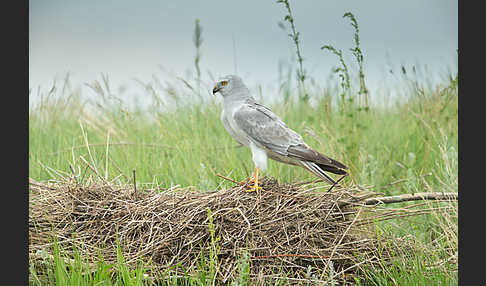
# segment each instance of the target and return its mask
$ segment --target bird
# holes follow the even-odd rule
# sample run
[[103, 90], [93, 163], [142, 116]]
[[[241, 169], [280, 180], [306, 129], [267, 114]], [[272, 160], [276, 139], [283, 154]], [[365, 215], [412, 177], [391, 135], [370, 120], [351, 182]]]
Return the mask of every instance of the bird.
[[215, 97], [217, 92], [223, 97], [221, 120], [226, 131], [240, 144], [250, 148], [253, 162], [255, 167], [253, 177], [247, 179], [248, 192], [256, 191], [263, 189], [259, 185], [259, 171], [265, 172], [267, 168], [267, 162], [268, 158], [287, 164], [301, 166], [319, 178], [330, 183], [334, 186], [336, 182], [325, 172], [347, 176], [347, 166], [340, 162], [318, 152], [305, 143], [302, 136], [290, 128], [273, 111], [261, 104], [257, 103], [242, 79], [236, 75], [227, 75], [219, 79], [214, 85], [212, 92]]

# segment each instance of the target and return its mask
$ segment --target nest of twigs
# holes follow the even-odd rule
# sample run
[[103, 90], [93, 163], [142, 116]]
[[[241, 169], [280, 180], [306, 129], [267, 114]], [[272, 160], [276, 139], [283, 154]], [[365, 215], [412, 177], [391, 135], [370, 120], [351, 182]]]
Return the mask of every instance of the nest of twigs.
[[[112, 186], [105, 184], [87, 187], [72, 183], [31, 183], [29, 214], [29, 247], [31, 263], [35, 263], [39, 251], [50, 251], [53, 234], [57, 243], [67, 254], [75, 247], [84, 256], [94, 260], [101, 253], [106, 263], [117, 263], [117, 242], [127, 264], [134, 267], [142, 260], [151, 271], [163, 272], [169, 269], [182, 268], [189, 274], [201, 267], [201, 254], [206, 260], [214, 254], [217, 279], [223, 282], [232, 281], [238, 274], [238, 266], [245, 257], [249, 261], [252, 277], [269, 277], [278, 273], [286, 273], [287, 281], [309, 278], [309, 274], [321, 275], [332, 272], [336, 279], [344, 279], [358, 270], [363, 261], [371, 263], [377, 258], [377, 239], [365, 228], [376, 216], [369, 213], [361, 202], [370, 195], [358, 195], [357, 189], [347, 189], [336, 187], [330, 192], [326, 192], [325, 186], [317, 187], [301, 184], [280, 184], [274, 179], [262, 178], [263, 192], [246, 192], [239, 186], [230, 189], [203, 193], [181, 189], [153, 190], [136, 190], [129, 186]], [[382, 249], [380, 259], [386, 259], [387, 252]]]

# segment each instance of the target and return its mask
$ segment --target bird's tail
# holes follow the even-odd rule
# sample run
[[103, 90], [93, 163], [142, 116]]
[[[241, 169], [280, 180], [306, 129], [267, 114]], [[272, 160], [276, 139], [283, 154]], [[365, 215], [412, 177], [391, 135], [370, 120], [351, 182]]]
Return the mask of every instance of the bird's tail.
[[315, 163], [307, 161], [301, 161], [302, 166], [314, 174], [318, 177], [334, 185], [336, 184], [336, 181], [335, 181], [325, 173], [323, 169], [321, 168]]

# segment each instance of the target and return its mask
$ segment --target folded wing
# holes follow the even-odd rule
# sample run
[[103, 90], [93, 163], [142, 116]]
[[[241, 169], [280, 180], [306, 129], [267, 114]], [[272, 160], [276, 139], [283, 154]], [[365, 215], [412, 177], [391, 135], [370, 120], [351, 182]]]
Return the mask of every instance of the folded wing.
[[328, 181], [335, 182], [322, 172], [326, 171], [337, 174], [346, 174], [347, 167], [343, 164], [320, 153], [312, 149], [305, 143], [300, 135], [291, 129], [278, 117], [269, 109], [259, 104], [250, 101], [244, 104], [234, 113], [233, 117], [238, 127], [247, 134], [250, 140], [281, 156], [283, 156], [301, 161], [301, 165], [318, 176]]

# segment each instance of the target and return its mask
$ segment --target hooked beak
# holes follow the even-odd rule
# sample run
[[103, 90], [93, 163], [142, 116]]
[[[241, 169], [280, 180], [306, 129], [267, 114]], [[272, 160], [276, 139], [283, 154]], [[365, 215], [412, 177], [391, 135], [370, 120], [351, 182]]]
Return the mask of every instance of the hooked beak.
[[213, 95], [219, 91], [220, 91], [221, 88], [216, 85], [215, 85], [212, 92], [213, 92]]

